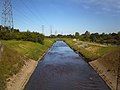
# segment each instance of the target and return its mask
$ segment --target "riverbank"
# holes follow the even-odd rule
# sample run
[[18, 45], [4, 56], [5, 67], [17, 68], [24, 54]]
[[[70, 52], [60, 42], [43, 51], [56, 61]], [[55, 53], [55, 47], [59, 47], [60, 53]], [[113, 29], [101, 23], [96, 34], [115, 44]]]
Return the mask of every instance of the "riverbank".
[[118, 69], [119, 71], [118, 67], [120, 67], [120, 60], [119, 62], [120, 58], [120, 49], [114, 51], [112, 51], [108, 53], [100, 58], [94, 61], [89, 62], [89, 63], [99, 74], [106, 82], [112, 90], [119, 90], [120, 88], [120, 82], [117, 81], [120, 80], [120, 78], [118, 78], [118, 75], [120, 75], [120, 71], [119, 73]]
[[72, 48], [83, 56], [85, 59], [94, 69], [103, 79], [108, 85], [112, 90], [116, 90], [117, 87], [120, 87], [119, 84], [120, 86], [120, 82], [117, 81], [120, 81], [118, 78], [117, 80], [118, 75], [120, 75], [120, 73], [118, 73], [118, 68], [120, 64], [119, 65], [120, 55], [120, 48], [119, 46], [115, 47], [117, 46], [110, 46], [104, 45], [93, 43], [85, 42], [69, 39], [64, 39], [71, 47]]
[[54, 39], [45, 39], [44, 45], [37, 43], [25, 41], [17, 41], [13, 40], [9, 41], [10, 40], [6, 41], [2, 41], [3, 47], [4, 45], [2, 56], [0, 63], [0, 90], [5, 90], [3, 89], [12, 90], [19, 90], [24, 86], [24, 82], [25, 83], [27, 79], [29, 79], [30, 76], [34, 70], [37, 64], [38, 60], [40, 60], [43, 56], [44, 54], [53, 43], [54, 41]]
[[29, 61], [25, 62], [25, 64], [19, 72], [20, 73], [16, 73], [18, 74], [11, 76], [13, 77], [8, 78], [9, 80], [9, 82], [7, 82], [7, 86], [6, 90], [23, 90], [25, 85], [29, 79], [37, 65], [38, 61], [32, 60], [27, 60]]

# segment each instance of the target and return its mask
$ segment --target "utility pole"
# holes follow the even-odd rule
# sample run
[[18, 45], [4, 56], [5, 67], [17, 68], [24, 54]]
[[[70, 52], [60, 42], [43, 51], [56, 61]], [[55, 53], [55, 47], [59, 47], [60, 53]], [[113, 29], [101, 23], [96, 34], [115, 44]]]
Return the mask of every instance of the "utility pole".
[[61, 35], [63, 35], [63, 31], [62, 30]]
[[52, 35], [52, 26], [50, 26], [50, 35]]
[[42, 25], [42, 34], [44, 34], [44, 25]]
[[55, 34], [57, 37], [57, 31], [56, 29]]
[[14, 28], [13, 20], [13, 16], [12, 5], [11, 0], [1, 0], [3, 1], [2, 8], [2, 12], [1, 23], [3, 27], [8, 27], [9, 29]]

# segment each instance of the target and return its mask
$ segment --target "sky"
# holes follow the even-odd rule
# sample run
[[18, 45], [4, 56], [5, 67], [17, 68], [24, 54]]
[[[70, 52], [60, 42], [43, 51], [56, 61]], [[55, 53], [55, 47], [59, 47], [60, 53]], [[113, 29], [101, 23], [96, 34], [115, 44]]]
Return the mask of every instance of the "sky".
[[[51, 27], [52, 29], [52, 33], [68, 34], [75, 34], [73, 33], [78, 32], [81, 34], [85, 32], [85, 31], [89, 31], [92, 33], [98, 32], [99, 33], [106, 32], [104, 33], [109, 33], [116, 32], [120, 31], [120, 0], [12, 0], [13, 11], [14, 25], [15, 28], [19, 28], [21, 31], [25, 31], [28, 30], [33, 31], [42, 32], [41, 24], [42, 25], [44, 25], [44, 33], [45, 35], [49, 35], [51, 31]], [[2, 1], [4, 0], [0, 0], [0, 4]], [[1, 4], [0, 8], [2, 6]]]

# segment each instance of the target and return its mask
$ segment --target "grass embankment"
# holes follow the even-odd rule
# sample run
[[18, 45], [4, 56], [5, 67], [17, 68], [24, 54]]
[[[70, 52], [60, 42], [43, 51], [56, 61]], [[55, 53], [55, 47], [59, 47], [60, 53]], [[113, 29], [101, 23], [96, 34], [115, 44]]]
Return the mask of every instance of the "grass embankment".
[[38, 57], [39, 59], [41, 55], [42, 56], [44, 52], [45, 54], [45, 52], [52, 44], [54, 40], [55, 39], [45, 39], [44, 44], [43, 45], [38, 43], [35, 43], [27, 41], [14, 41], [16, 40], [8, 41], [3, 41], [4, 45], [8, 46], [7, 47], [12, 49], [13, 50], [14, 50], [23, 55], [34, 60], [38, 60]]
[[47, 49], [51, 46], [54, 41], [53, 39], [45, 39], [44, 44], [44, 45], [37, 43], [26, 41], [14, 41], [16, 40], [8, 41], [2, 41], [3, 47], [2, 57], [0, 61], [0, 90], [4, 90], [6, 87], [6, 83], [8, 78], [13, 75], [18, 73], [22, 67], [25, 63], [25, 61], [30, 60], [28, 59], [38, 60], [41, 56], [42, 58], [42, 56]]
[[0, 90], [4, 90], [6, 87], [6, 79], [13, 75], [14, 74], [16, 74], [24, 64], [24, 61], [28, 59], [24, 57], [19, 54], [18, 52], [11, 49], [5, 46], [4, 45], [4, 50], [2, 54], [2, 58], [0, 62]]
[[69, 44], [69, 46], [78, 52], [86, 58], [87, 62], [95, 60], [102, 57], [104, 55], [112, 51], [114, 51], [118, 49], [118, 47], [112, 46], [108, 46], [99, 44], [86, 42], [78, 41], [74, 41], [71, 39], [64, 39], [67, 44]]

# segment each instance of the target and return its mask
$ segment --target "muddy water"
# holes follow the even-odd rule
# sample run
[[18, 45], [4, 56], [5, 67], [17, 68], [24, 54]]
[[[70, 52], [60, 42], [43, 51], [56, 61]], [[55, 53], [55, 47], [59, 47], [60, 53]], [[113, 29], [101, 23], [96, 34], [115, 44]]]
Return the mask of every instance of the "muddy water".
[[77, 54], [65, 43], [62, 41], [57, 41], [47, 53], [43, 59], [43, 61], [39, 63], [37, 67], [27, 84], [25, 88], [25, 90], [109, 90], [108, 86], [105, 83], [93, 69]]

